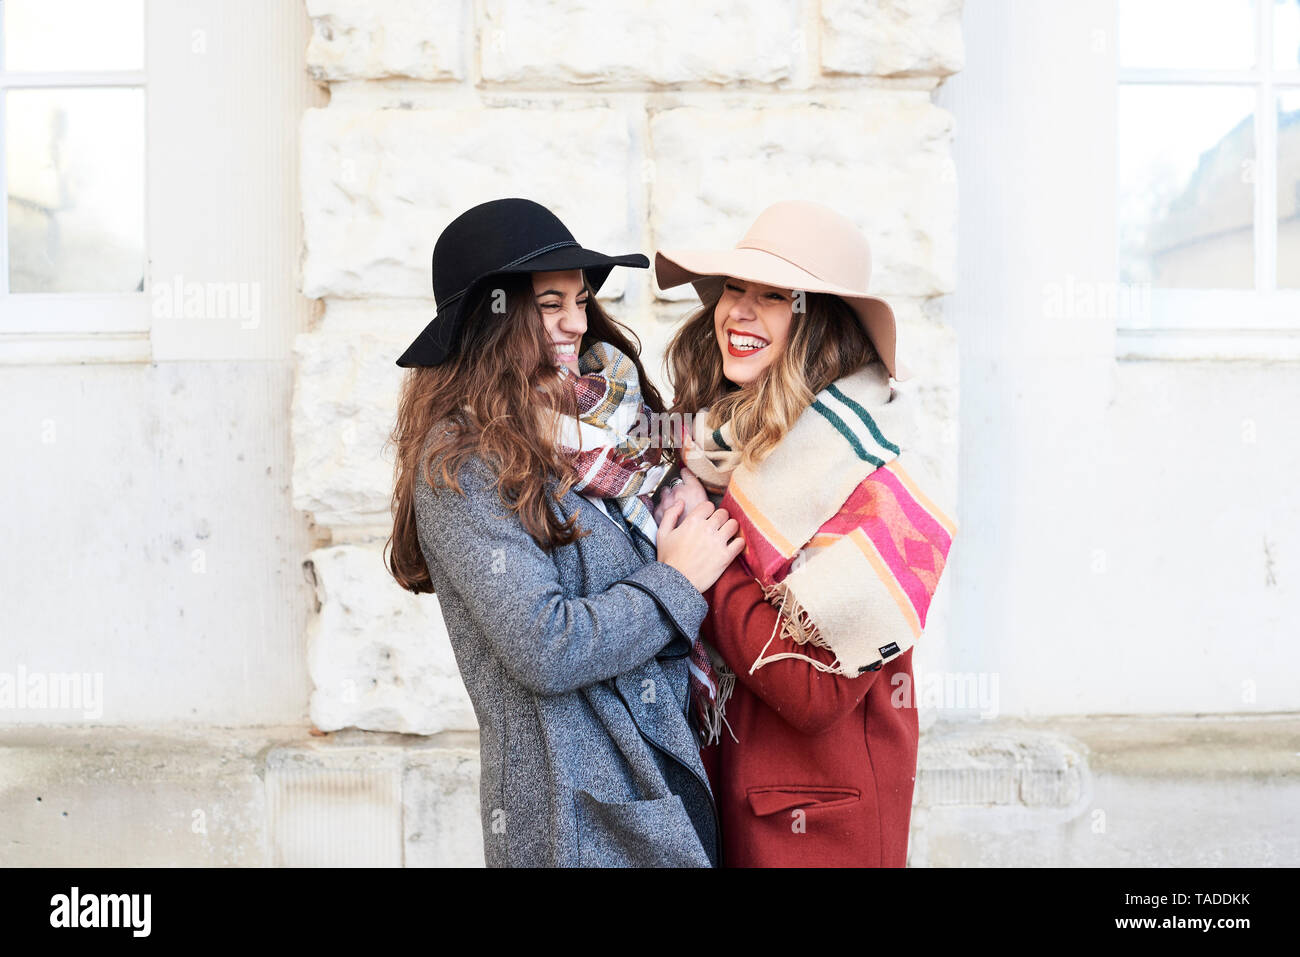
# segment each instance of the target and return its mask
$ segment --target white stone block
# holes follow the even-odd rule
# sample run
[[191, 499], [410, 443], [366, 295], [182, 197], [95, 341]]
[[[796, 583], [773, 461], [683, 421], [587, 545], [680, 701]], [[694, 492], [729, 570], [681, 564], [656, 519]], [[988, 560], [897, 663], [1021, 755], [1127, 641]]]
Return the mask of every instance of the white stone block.
[[405, 832], [405, 865], [409, 867], [483, 867], [485, 862], [480, 813], [480, 760], [477, 748], [409, 749], [403, 784], [403, 817]]
[[403, 857], [402, 772], [403, 750], [397, 747], [330, 749], [292, 746], [274, 749], [267, 755], [265, 773], [267, 827], [272, 867], [402, 867]]
[[228, 728], [170, 723], [166, 729], [133, 727], [7, 727], [0, 734], [0, 868], [260, 867], [269, 865], [264, 757], [274, 745], [303, 735], [300, 727]]
[[394, 422], [403, 370], [394, 363], [433, 315], [431, 308], [403, 310], [394, 319], [379, 311], [372, 326], [355, 323], [335, 325], [326, 319], [314, 332], [301, 334], [296, 340], [297, 374], [293, 401], [292, 424], [294, 450], [293, 499], [295, 508], [311, 513], [317, 525], [337, 527], [391, 524], [390, 506], [395, 450], [387, 444]]
[[821, 0], [821, 66], [825, 73], [896, 77], [911, 76], [946, 76], [961, 70], [965, 62], [961, 28], [962, 0], [875, 0], [865, 3], [860, 0]]
[[407, 78], [432, 81], [462, 79], [465, 74], [463, 51], [467, 27], [462, 0], [384, 0], [375, 3], [364, 0], [306, 0], [306, 7], [313, 24], [313, 35], [306, 52], [306, 63], [314, 78], [327, 81], [360, 79]]
[[308, 556], [314, 570], [319, 611], [309, 627], [308, 666], [315, 689], [311, 698], [310, 716], [316, 728], [327, 731], [350, 727], [366, 730], [427, 734], [448, 730], [474, 730], [477, 726], [468, 695], [464, 689], [435, 596], [406, 593], [388, 573], [380, 547], [339, 546], [317, 549]]
[[897, 355], [909, 368], [912, 377], [894, 385], [896, 389], [906, 393], [914, 405], [918, 428], [917, 451], [943, 486], [938, 496], [950, 507], [955, 506], [957, 491], [956, 471], [959, 433], [959, 357], [956, 334], [952, 327], [938, 319], [927, 316], [913, 300], [897, 299], [892, 302], [897, 320], [898, 336]]
[[483, 78], [487, 82], [521, 84], [599, 84], [630, 86], [686, 84], [773, 83], [790, 76], [794, 58], [804, 39], [798, 29], [800, 4], [794, 0], [775, 0], [755, 9], [755, 4], [741, 0], [722, 0], [707, 5], [687, 0], [613, 5], [592, 0], [562, 0], [546, 4], [521, 0], [484, 0], [480, 45]]
[[1075, 807], [1086, 792], [1088, 766], [1085, 747], [1066, 736], [1047, 732], [998, 728], [994, 730], [944, 731], [926, 740], [919, 753], [915, 803], [924, 806], [1016, 804], [1031, 807]]
[[[952, 291], [955, 283], [956, 179], [951, 155], [952, 115], [932, 104], [927, 93], [915, 91], [881, 91], [840, 99], [779, 106], [762, 101], [744, 101], [714, 109], [690, 106], [654, 113], [651, 128], [653, 148], [652, 221], [655, 249], [732, 248], [761, 211], [781, 199], [817, 200], [842, 212], [862, 227], [872, 246], [873, 264], [870, 292], [883, 296], [928, 297]], [[686, 285], [659, 295], [676, 300], [693, 298], [691, 286]]]
[[[640, 177], [640, 165], [633, 163], [629, 115], [611, 108], [533, 109], [506, 107], [491, 109], [417, 110], [347, 110], [331, 108], [306, 111], [302, 128], [302, 193], [304, 228], [303, 293], [312, 298], [432, 298], [431, 255], [441, 229], [467, 209], [487, 200], [516, 196], [532, 199], [555, 211], [583, 245], [613, 255], [641, 251], [642, 224], [634, 220], [628, 190]], [[603, 298], [620, 294], [624, 278], [616, 267], [602, 291]]]

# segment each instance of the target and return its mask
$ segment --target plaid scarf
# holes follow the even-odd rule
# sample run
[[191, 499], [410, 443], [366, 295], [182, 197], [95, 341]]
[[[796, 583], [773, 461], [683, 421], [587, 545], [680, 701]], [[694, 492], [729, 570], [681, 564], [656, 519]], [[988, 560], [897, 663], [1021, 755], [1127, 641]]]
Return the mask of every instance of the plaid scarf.
[[740, 523], [746, 546], [741, 558], [770, 601], [779, 605], [780, 639], [799, 645], [811, 642], [835, 654], [832, 665], [790, 650], [764, 656], [778, 636], [775, 631], [748, 671], [785, 658], [802, 659], [820, 670], [852, 677], [877, 668], [907, 651], [920, 637], [957, 525], [932, 500], [936, 487], [920, 461], [903, 452], [915, 432], [908, 394], [891, 389], [887, 370], [876, 360], [821, 391], [774, 450], [752, 469], [742, 466], [728, 422], [711, 429], [706, 409], [697, 417], [684, 454], [687, 465], [708, 485], [727, 488], [722, 504]]
[[560, 370], [572, 379], [577, 401], [578, 418], [563, 416], [560, 421], [559, 444], [580, 478], [574, 489], [582, 494], [616, 501], [628, 525], [640, 531], [653, 544], [657, 536], [650, 495], [669, 468], [669, 464], [657, 464], [649, 427], [651, 411], [643, 402], [635, 364], [624, 353], [608, 343], [595, 342], [578, 358], [580, 376], [561, 365]]
[[[560, 418], [559, 443], [580, 478], [575, 490], [582, 494], [616, 501], [625, 524], [656, 544], [657, 531], [650, 494], [668, 470], [670, 464], [653, 464], [651, 410], [643, 403], [635, 363], [609, 343], [595, 342], [578, 358], [580, 376], [561, 366], [573, 380], [579, 416]], [[704, 644], [696, 635], [688, 659], [691, 694], [703, 726], [715, 728], [721, 713], [717, 703], [720, 682]]]

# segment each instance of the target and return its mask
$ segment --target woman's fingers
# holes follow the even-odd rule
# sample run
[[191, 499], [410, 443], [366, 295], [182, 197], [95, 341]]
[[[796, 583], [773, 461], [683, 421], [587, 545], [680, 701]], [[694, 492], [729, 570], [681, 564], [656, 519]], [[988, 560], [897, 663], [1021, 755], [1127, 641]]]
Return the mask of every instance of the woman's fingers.
[[654, 517], [657, 524], [662, 524], [668, 509], [680, 499], [676, 493], [676, 489], [667, 489], [660, 497], [653, 511]]
[[676, 527], [684, 509], [684, 503], [677, 501], [673, 501], [665, 510], [663, 514], [663, 520], [658, 524], [671, 530]]
[[706, 500], [695, 504], [690, 510], [689, 517], [696, 518], [702, 521], [709, 519], [714, 510], [712, 503]]
[[700, 481], [688, 467], [683, 466], [679, 473], [686, 487], [703, 491], [703, 486]]
[[708, 501], [708, 494], [701, 482], [687, 467], [683, 466], [680, 473], [680, 480], [674, 489], [683, 499], [692, 504]]

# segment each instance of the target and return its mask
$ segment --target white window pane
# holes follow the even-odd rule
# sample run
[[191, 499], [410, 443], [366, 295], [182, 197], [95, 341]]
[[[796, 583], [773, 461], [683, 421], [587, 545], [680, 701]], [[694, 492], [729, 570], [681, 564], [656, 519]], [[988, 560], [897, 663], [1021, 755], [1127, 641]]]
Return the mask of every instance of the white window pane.
[[1118, 0], [1119, 56], [1121, 66], [1144, 68], [1249, 68], [1256, 63], [1256, 31], [1255, 0]]
[[144, 289], [144, 90], [137, 88], [12, 89], [6, 93], [5, 130], [10, 288], [12, 292], [128, 292]]
[[1254, 90], [1250, 88], [1159, 85], [1122, 85], [1118, 94], [1120, 269], [1125, 282], [1148, 282], [1157, 287], [1200, 288], [1250, 288], [1254, 286]]
[[1274, 66], [1279, 69], [1290, 70], [1300, 69], [1300, 0], [1275, 0], [1274, 19]]
[[4, 65], [7, 70], [29, 72], [56, 71], [139, 70], [144, 67], [144, 0], [2, 0], [0, 10], [3, 15]]
[[1300, 90], [1290, 89], [1278, 95], [1278, 237], [1277, 284], [1279, 288], [1300, 289]]

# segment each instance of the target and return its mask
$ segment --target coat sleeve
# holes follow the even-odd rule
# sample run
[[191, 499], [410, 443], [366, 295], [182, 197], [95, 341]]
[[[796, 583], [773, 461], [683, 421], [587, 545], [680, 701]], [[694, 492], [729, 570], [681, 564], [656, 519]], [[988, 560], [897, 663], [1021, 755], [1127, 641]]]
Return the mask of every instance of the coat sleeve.
[[[750, 674], [750, 669], [773, 634], [779, 616], [776, 608], [764, 597], [762, 589], [738, 557], [705, 595], [710, 607], [700, 635], [714, 646], [740, 681], [788, 723], [807, 736], [824, 733], [857, 707], [879, 676], [879, 669], [852, 678], [826, 673], [797, 658], [769, 662]], [[766, 655], [792, 650], [830, 665], [835, 655], [811, 643], [798, 647], [778, 635], [767, 649]]]
[[688, 579], [677, 570], [659, 561], [649, 562], [603, 592], [572, 598], [563, 595], [556, 563], [533, 539], [499, 499], [494, 475], [480, 459], [469, 459], [458, 476], [464, 496], [449, 488], [432, 489], [420, 474], [416, 476], [416, 519], [419, 538], [462, 600], [477, 629], [513, 679], [539, 695], [561, 694], [615, 677], [646, 662], [678, 636], [694, 641], [708, 604]]

